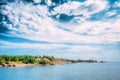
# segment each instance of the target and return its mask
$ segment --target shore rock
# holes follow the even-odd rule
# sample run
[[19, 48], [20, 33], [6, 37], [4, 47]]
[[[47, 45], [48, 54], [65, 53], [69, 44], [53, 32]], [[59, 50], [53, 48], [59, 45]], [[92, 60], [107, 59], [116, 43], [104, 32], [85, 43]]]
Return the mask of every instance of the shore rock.
[[2, 67], [7, 67], [7, 64], [2, 64]]

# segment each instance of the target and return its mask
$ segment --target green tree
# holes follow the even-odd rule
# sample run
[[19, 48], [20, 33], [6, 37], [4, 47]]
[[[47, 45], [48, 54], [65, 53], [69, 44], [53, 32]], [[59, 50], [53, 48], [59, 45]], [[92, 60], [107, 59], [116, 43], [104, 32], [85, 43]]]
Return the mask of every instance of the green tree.
[[0, 58], [0, 65], [5, 63], [5, 59]]
[[44, 65], [49, 64], [49, 62], [45, 60], [42, 59], [42, 61], [41, 59], [39, 63]]

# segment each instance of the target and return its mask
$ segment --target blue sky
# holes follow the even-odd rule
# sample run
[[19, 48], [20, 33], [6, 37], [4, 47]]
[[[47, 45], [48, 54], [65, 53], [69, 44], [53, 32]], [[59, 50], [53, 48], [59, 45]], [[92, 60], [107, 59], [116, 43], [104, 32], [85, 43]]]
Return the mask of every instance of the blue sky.
[[31, 55], [52, 55], [58, 57], [74, 59], [88, 59], [120, 61], [120, 28], [120, 0], [57, 0], [59, 1], [51, 0], [28, 0], [18, 0], [14, 1], [14, 0], [10, 2], [6, 0], [2, 0], [4, 1], [0, 1], [0, 7], [1, 11], [0, 16], [0, 54], [21, 55], [26, 55], [24, 54]]

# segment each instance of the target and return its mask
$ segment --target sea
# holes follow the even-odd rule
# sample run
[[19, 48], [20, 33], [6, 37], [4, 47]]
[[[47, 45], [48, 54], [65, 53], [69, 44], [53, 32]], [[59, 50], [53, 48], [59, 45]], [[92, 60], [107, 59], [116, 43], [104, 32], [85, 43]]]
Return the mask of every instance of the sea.
[[106, 63], [87, 63], [71, 64], [59, 65], [43, 66], [39, 66], [23, 67], [8, 67], [0, 68], [0, 80], [120, 80], [120, 62], [110, 62]]

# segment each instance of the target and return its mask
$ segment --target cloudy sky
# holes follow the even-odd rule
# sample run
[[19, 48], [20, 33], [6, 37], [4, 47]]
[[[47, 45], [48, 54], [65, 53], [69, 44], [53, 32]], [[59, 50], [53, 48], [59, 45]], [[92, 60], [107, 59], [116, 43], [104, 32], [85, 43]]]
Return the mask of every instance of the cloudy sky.
[[115, 60], [120, 61], [120, 0], [0, 0], [0, 54], [21, 55], [26, 55], [24, 54], [31, 55], [53, 55], [57, 57], [67, 58], [74, 59], [87, 59], [108, 60]]

